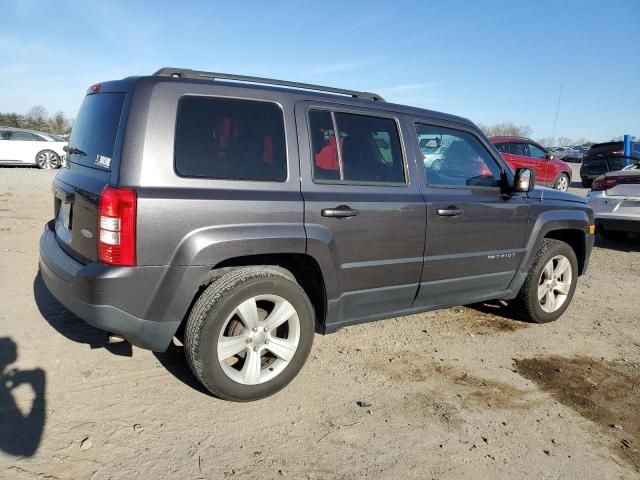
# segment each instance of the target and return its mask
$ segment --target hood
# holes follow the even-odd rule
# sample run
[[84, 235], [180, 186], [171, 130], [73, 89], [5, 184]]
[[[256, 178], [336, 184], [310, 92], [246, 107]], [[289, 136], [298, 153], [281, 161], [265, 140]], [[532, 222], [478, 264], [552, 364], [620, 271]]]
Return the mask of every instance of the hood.
[[540, 186], [535, 186], [534, 190], [528, 194], [530, 199], [539, 200], [543, 200], [563, 201], [583, 204], [587, 203], [585, 198], [574, 194], [557, 190], [552, 188]]

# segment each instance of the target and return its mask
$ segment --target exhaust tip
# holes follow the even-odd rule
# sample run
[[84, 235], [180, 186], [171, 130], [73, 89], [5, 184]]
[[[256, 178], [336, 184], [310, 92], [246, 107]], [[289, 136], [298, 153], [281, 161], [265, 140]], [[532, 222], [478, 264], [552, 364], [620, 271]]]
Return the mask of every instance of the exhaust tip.
[[120, 335], [115, 334], [111, 333], [107, 333], [107, 340], [109, 344], [121, 343], [127, 341]]

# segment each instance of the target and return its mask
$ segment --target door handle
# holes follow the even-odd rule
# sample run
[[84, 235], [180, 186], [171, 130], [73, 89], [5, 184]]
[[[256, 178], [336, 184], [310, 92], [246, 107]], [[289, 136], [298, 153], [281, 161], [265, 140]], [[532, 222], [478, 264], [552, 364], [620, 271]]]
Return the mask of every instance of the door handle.
[[452, 208], [449, 208], [445, 209], [438, 209], [436, 213], [439, 216], [452, 217], [459, 216], [463, 214], [463, 210], [462, 209]]
[[359, 212], [357, 209], [353, 209], [346, 205], [342, 205], [332, 208], [326, 208], [321, 210], [321, 214], [323, 217], [346, 218], [355, 216], [359, 214]]

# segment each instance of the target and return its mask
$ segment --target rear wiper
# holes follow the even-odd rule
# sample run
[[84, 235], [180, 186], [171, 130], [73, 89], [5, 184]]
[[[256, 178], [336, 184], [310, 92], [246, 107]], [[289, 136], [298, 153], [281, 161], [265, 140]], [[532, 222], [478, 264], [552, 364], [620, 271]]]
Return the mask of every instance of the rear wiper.
[[70, 155], [76, 154], [79, 155], [84, 156], [88, 155], [83, 151], [77, 148], [69, 146], [64, 146], [63, 149], [66, 152]]

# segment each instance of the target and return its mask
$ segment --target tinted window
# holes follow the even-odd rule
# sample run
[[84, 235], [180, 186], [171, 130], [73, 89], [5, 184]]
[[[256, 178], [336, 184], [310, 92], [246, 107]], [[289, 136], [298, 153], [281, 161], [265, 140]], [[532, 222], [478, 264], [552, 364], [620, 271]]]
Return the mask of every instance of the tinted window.
[[506, 143], [494, 143], [495, 146], [500, 152], [505, 153], [509, 153], [508, 148], [508, 144]]
[[340, 168], [337, 145], [331, 112], [314, 110], [309, 112], [309, 116], [311, 129], [311, 137], [314, 173], [314, 178], [321, 180], [340, 180]]
[[75, 153], [69, 156], [70, 162], [93, 166], [100, 163], [100, 168], [109, 169], [114, 150], [115, 142], [125, 97], [125, 93], [100, 93], [86, 96], [81, 106], [74, 124], [68, 145], [84, 153]]
[[509, 145], [509, 149], [510, 153], [516, 155], [527, 156], [527, 154], [524, 143], [510, 143]]
[[0, 140], [8, 140], [9, 138], [9, 131], [4, 130], [0, 130]]
[[[332, 113], [325, 111], [311, 111], [309, 115], [314, 166], [314, 180], [340, 180], [348, 182], [383, 183], [405, 183], [403, 159], [396, 122], [392, 119], [345, 113]], [[337, 137], [334, 131], [334, 118], [338, 131]]]
[[534, 158], [541, 159], [545, 159], [546, 157], [546, 152], [540, 148], [535, 145], [531, 144], [528, 144], [529, 154], [529, 156]]
[[32, 133], [20, 131], [12, 131], [10, 136], [10, 140], [15, 141], [37, 141], [41, 139]]
[[500, 168], [489, 152], [474, 135], [461, 131], [442, 127], [416, 124], [416, 132], [419, 138], [425, 135], [437, 136], [441, 138], [441, 150], [439, 155], [424, 159], [425, 170], [428, 183], [432, 185], [463, 186], [497, 186], [500, 178]]
[[179, 175], [191, 177], [268, 181], [284, 181], [286, 177], [286, 151], [283, 112], [275, 103], [244, 100], [204, 97], [187, 96], [182, 98], [179, 104], [175, 141], [175, 166]]

